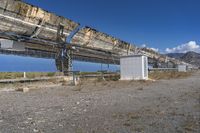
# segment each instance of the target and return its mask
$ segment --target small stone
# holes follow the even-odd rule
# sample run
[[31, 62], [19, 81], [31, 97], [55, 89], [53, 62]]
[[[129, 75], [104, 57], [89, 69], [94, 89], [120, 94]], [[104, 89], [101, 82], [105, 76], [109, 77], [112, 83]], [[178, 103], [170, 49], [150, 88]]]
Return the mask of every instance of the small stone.
[[59, 124], [59, 127], [63, 127], [63, 125], [61, 124]]
[[4, 122], [2, 121], [4, 120], [0, 120], [0, 123]]
[[61, 109], [60, 110], [60, 111], [64, 111], [66, 109], [63, 108]]
[[39, 120], [38, 123], [45, 123], [45, 120]]
[[28, 87], [24, 87], [23, 90], [24, 94], [25, 93], [29, 92], [30, 89]]
[[31, 120], [30, 124], [34, 125], [36, 124], [32, 121]]
[[73, 124], [71, 126], [75, 127], [77, 125]]
[[81, 102], [76, 102], [77, 105], [81, 104], [79, 103]]
[[164, 115], [165, 113], [165, 111], [161, 111], [160, 114], [160, 115]]
[[76, 107], [72, 107], [74, 110], [78, 108]]
[[176, 104], [178, 104], [178, 101], [173, 102]]
[[24, 130], [26, 128], [22, 127], [18, 127], [19, 129]]
[[36, 133], [40, 131], [37, 129], [33, 129], [33, 133], [34, 131]]
[[123, 125], [128, 127], [132, 125], [129, 123], [124, 123]]
[[86, 101], [84, 102], [89, 103], [91, 101]]
[[86, 99], [81, 99], [81, 101], [84, 101]]
[[34, 118], [27, 118], [28, 120], [32, 120]]
[[30, 89], [27, 87], [20, 87], [15, 89], [16, 91], [20, 91], [25, 93], [29, 92]]
[[22, 122], [25, 124], [26, 124], [30, 123], [27, 121]]

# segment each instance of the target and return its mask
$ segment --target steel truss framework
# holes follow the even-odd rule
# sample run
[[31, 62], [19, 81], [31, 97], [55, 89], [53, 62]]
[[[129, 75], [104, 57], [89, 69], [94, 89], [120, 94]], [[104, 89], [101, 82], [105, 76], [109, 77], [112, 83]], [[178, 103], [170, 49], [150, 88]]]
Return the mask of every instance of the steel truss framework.
[[92, 28], [88, 27], [79, 28], [80, 24], [41, 9], [41, 8], [36, 7], [18, 0], [1, 0], [0, 7], [0, 39], [7, 39], [15, 41], [21, 44], [25, 47], [25, 51], [17, 51], [13, 49], [0, 49], [0, 53], [5, 54], [12, 54], [24, 56], [28, 56], [40, 58], [48, 58], [55, 59], [56, 65], [58, 70], [65, 72], [71, 70], [72, 60], [84, 61], [89, 62], [111, 64], [115, 64], [119, 65], [119, 60], [121, 56], [133, 54], [144, 54], [148, 56], [150, 63], [154, 64], [158, 62], [166, 63], [170, 62], [173, 64], [180, 64], [181, 62], [177, 60], [167, 57], [147, 48], [138, 48], [132, 44], [128, 43], [104, 33], [98, 31]]

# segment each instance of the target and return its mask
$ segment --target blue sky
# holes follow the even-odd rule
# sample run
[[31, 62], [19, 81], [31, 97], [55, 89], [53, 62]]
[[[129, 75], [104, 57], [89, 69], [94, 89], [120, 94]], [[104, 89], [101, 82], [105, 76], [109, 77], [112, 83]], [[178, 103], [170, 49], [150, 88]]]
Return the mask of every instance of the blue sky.
[[172, 48], [178, 45], [184, 44], [190, 41], [195, 41], [198, 45], [200, 42], [200, 10], [199, 6], [200, 4], [200, 0], [59, 0], [55, 1], [43, 0], [25, 0], [27, 2], [38, 6], [49, 11], [73, 20], [82, 24], [90, 26], [126, 41], [134, 44], [139, 45], [145, 44], [150, 47], [157, 48], [163, 51], [167, 48]]
[[[146, 46], [160, 51], [158, 52], [186, 52], [192, 50], [200, 53], [200, 10], [199, 6], [200, 4], [200, 0], [56, 0], [23, 0], [29, 3], [40, 7], [61, 16], [71, 19], [84, 25], [90, 26], [100, 31], [104, 32], [128, 42], [135, 44], [139, 46]], [[16, 57], [10, 57], [9, 60], [14, 60]], [[0, 56], [0, 64], [4, 56]], [[31, 58], [29, 59], [33, 61], [38, 62]], [[52, 64], [51, 60], [48, 63]]]
[[[42, 59], [27, 57], [16, 56], [10, 55], [0, 55], [0, 71], [3, 72], [25, 72], [23, 71], [28, 72], [53, 72], [57, 71], [56, 68], [54, 60], [48, 59]], [[101, 64], [103, 65], [94, 63], [89, 63], [73, 61], [73, 70], [82, 71], [94, 71], [101, 70], [101, 67], [103, 71], [104, 70], [108, 70], [115, 71], [119, 69], [119, 66], [103, 64]]]

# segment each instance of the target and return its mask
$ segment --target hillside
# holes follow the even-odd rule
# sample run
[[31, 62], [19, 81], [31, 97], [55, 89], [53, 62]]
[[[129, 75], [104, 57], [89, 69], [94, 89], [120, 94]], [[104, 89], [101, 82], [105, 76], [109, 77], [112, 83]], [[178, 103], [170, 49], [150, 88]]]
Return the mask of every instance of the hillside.
[[185, 54], [180, 58], [181, 60], [186, 62], [197, 66], [200, 67], [200, 54], [198, 53], [193, 52], [189, 52]]
[[191, 52], [193, 51], [189, 52], [188, 52], [184, 54], [185, 53], [171, 53], [167, 54], [167, 56], [178, 59], [183, 61], [197, 66], [200, 67], [200, 54], [195, 52]]
[[166, 55], [172, 58], [180, 59], [184, 54], [185, 53], [169, 53]]

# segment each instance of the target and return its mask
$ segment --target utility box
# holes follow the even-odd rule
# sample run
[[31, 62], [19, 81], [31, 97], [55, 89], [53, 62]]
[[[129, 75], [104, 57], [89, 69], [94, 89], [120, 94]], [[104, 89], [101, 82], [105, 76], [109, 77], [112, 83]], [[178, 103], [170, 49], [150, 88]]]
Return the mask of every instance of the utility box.
[[25, 51], [25, 46], [21, 43], [23, 42], [19, 42], [5, 39], [0, 39], [0, 49], [10, 50], [15, 51]]
[[187, 67], [188, 66], [184, 65], [179, 64], [178, 67], [178, 72], [186, 72], [187, 71]]
[[147, 80], [148, 78], [148, 60], [147, 56], [141, 55], [132, 55], [128, 56], [124, 56], [120, 58], [120, 72], [121, 80]]

